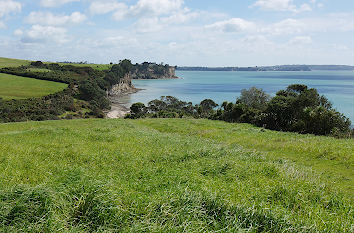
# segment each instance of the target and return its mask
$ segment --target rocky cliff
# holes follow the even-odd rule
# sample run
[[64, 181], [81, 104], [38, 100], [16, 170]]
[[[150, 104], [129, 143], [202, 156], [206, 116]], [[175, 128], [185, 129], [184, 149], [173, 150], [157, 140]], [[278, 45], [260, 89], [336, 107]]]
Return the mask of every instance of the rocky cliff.
[[122, 78], [120, 80], [118, 84], [112, 86], [111, 90], [108, 93], [109, 96], [117, 96], [136, 92], [137, 89], [133, 86], [131, 79], [131, 74], [129, 73]]
[[138, 64], [134, 65], [134, 67], [132, 71], [132, 75], [131, 75], [133, 79], [169, 79], [178, 78], [175, 74], [175, 67], [172, 66], [153, 63], [149, 63], [145, 62], [146, 63]]

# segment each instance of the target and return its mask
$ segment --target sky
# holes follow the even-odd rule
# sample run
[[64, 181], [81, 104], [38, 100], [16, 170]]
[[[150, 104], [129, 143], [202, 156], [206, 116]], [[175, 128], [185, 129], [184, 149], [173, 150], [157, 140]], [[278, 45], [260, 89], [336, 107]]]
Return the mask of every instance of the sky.
[[0, 57], [48, 61], [87, 61], [91, 63], [115, 63], [122, 59], [130, 59], [134, 64], [146, 61], [182, 66], [252, 66], [292, 64], [335, 64], [354, 65], [354, 0], [348, 0], [35, 0], [0, 0]]

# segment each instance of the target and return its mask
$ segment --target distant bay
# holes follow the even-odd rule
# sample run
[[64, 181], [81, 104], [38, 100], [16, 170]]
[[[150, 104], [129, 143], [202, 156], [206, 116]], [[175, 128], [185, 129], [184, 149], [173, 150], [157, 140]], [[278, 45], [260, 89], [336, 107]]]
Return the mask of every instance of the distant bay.
[[325, 95], [333, 104], [336, 109], [344, 114], [351, 119], [354, 124], [354, 71], [315, 71], [293, 72], [253, 72], [249, 71], [245, 72], [215, 71], [177, 71], [176, 75], [182, 79], [146, 80], [132, 80], [135, 87], [143, 90], [124, 99], [125, 104], [129, 105], [136, 102], [141, 102], [146, 104], [151, 100], [167, 95], [174, 96], [182, 100], [189, 102], [198, 103], [204, 99], [209, 98], [220, 104], [224, 101], [230, 101], [235, 102], [236, 98], [240, 95], [241, 90], [255, 86], [262, 89], [273, 96], [277, 91], [285, 88], [291, 84], [305, 84], [312, 88], [316, 88], [321, 95]]

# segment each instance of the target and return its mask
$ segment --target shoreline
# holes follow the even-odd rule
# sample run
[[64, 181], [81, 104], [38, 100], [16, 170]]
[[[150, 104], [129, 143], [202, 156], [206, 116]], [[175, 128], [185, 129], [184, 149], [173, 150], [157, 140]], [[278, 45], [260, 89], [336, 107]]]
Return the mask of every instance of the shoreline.
[[[104, 111], [105, 115], [105, 118], [110, 119], [114, 119], [123, 118], [128, 114], [130, 113], [130, 109], [126, 106], [130, 103], [127, 99], [127, 96], [129, 99], [129, 96], [138, 92], [145, 89], [134, 88], [136, 87], [131, 87], [130, 89], [118, 94], [112, 95], [108, 97], [111, 103], [111, 109], [106, 111]], [[170, 78], [150, 79], [134, 79], [137, 80], [158, 80], [179, 79], [184, 79], [177, 76], [172, 77], [174, 78]]]
[[116, 95], [109, 96], [109, 99], [111, 103], [111, 109], [104, 112], [106, 114], [106, 118], [109, 119], [114, 119], [123, 118], [128, 114], [130, 113], [130, 109], [126, 106], [128, 103], [128, 101], [124, 101], [124, 98], [128, 97], [132, 94], [134, 94], [144, 89], [133, 88], [132, 89], [120, 94]]

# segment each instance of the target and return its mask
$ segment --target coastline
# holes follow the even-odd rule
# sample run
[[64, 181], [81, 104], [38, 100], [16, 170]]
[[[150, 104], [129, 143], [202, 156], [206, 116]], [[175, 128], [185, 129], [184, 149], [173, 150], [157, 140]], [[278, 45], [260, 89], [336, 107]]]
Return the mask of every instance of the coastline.
[[[111, 103], [111, 109], [104, 112], [107, 119], [112, 119], [123, 118], [128, 114], [130, 113], [130, 109], [128, 106], [130, 103], [130, 95], [134, 94], [145, 89], [141, 89], [133, 87], [129, 87], [128, 89], [124, 90], [124, 88], [120, 87], [118, 87], [118, 91], [113, 94], [109, 95], [108, 97]], [[157, 80], [178, 79], [184, 79], [174, 75], [173, 77], [154, 79]], [[146, 80], [144, 79], [136, 79], [139, 80]], [[148, 80], [155, 80], [153, 79], [145, 79]], [[124, 91], [121, 90], [123, 89]]]
[[129, 99], [130, 95], [138, 92], [144, 89], [132, 88], [131, 89], [125, 92], [115, 95], [108, 96], [111, 103], [111, 109], [107, 111], [105, 111], [106, 117], [108, 119], [112, 119], [123, 118], [128, 114], [130, 113], [130, 109], [126, 106], [129, 104]]

